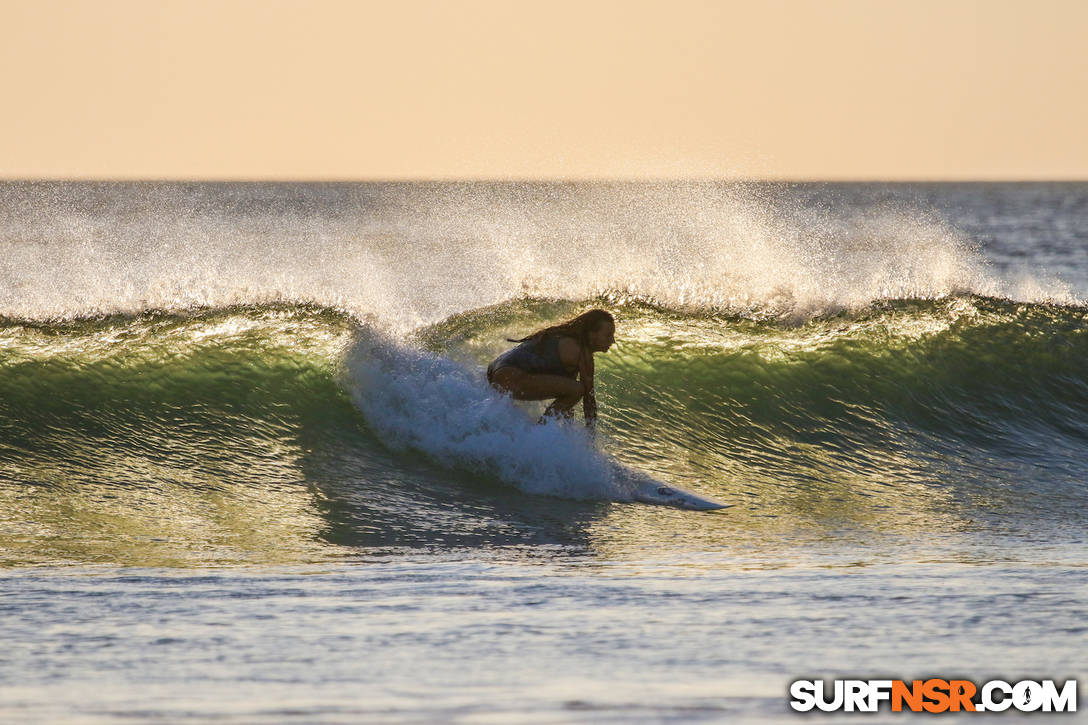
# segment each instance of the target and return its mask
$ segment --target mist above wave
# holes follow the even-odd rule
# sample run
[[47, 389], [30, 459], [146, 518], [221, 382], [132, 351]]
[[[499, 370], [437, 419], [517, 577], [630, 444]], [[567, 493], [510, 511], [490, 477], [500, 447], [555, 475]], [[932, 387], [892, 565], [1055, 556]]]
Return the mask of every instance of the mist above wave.
[[381, 184], [157, 184], [17, 183], [0, 185], [0, 243], [5, 251], [0, 284], [0, 315], [26, 319], [47, 319], [144, 310], [304, 301], [344, 310], [402, 332], [466, 311], [531, 294], [581, 300], [606, 292], [654, 301], [670, 307], [725, 310], [739, 314], [802, 319], [842, 309], [859, 309], [879, 299], [934, 298], [963, 292], [1033, 301], [1071, 301], [1074, 296], [1057, 281], [1031, 277], [1005, 280], [996, 275], [970, 240], [926, 209], [898, 202], [846, 199], [840, 204], [814, 202], [783, 185], [676, 182], [647, 184], [473, 183]]

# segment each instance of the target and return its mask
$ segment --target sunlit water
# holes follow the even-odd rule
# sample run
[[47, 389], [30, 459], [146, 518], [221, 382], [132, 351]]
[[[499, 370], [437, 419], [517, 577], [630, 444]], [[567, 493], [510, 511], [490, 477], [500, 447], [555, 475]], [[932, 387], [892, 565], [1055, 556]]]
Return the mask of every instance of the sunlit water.
[[[704, 184], [0, 185], [0, 577], [0, 720], [16, 722], [604, 722], [797, 721], [786, 702], [790, 680], [816, 678], [1086, 679], [1088, 486], [1088, 185], [720, 185]], [[539, 405], [513, 404], [484, 385], [482, 368], [515, 337], [592, 306], [608, 307], [618, 318], [617, 347], [597, 359], [600, 434], [533, 424]], [[732, 504], [724, 512], [696, 513], [630, 503], [630, 475], [688, 488]]]

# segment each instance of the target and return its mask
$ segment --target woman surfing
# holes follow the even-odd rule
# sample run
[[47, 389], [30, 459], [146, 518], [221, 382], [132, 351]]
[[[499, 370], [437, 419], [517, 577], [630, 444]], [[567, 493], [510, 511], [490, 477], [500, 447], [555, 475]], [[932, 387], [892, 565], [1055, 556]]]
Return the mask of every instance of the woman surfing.
[[582, 399], [586, 426], [591, 427], [595, 424], [597, 409], [593, 385], [594, 365], [593, 352], [606, 352], [615, 340], [615, 324], [613, 316], [605, 310], [593, 309], [563, 323], [544, 328], [520, 339], [506, 339], [520, 344], [497, 357], [487, 368], [487, 380], [494, 387], [518, 400], [537, 400], [554, 399], [538, 422], [543, 423], [546, 416], [573, 420], [573, 406]]

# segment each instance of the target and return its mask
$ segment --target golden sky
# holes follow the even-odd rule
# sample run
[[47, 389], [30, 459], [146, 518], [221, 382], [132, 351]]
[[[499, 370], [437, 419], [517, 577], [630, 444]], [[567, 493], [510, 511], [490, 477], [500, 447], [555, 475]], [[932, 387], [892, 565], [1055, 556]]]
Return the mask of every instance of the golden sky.
[[747, 2], [676, 0], [480, 0], [353, 2], [338, 0], [0, 0], [0, 178], [338, 179], [724, 177], [814, 179], [1088, 179], [1088, 1], [1075, 0], [754, 0]]

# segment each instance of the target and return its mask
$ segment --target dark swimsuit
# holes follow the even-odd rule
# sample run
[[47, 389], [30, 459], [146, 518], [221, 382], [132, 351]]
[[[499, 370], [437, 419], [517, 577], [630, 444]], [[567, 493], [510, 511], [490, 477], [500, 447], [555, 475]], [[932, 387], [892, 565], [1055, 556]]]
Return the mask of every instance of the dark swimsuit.
[[526, 341], [498, 356], [487, 368], [487, 379], [490, 384], [494, 372], [501, 367], [511, 366], [532, 374], [551, 374], [577, 379], [578, 371], [568, 371], [563, 365], [559, 356], [559, 335], [550, 335], [538, 341], [531, 340]]

